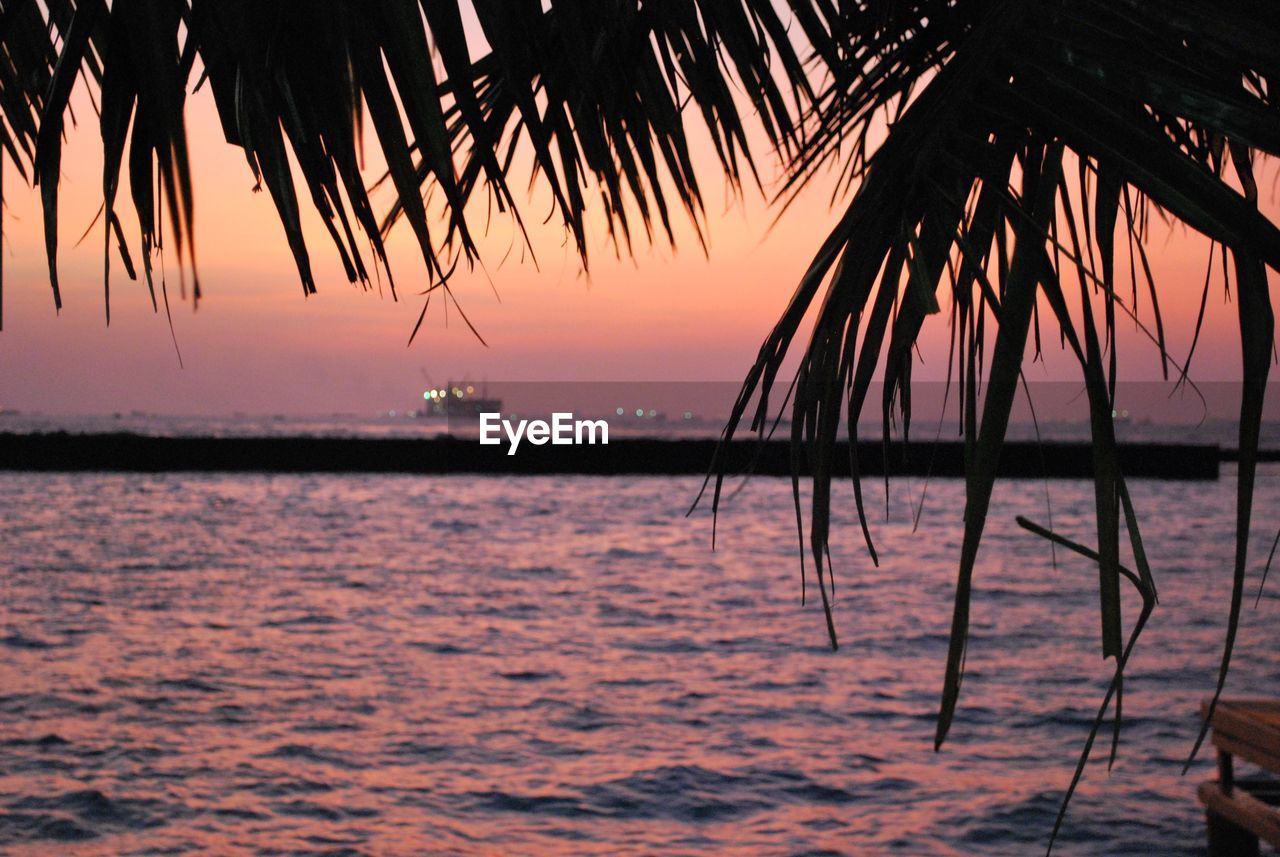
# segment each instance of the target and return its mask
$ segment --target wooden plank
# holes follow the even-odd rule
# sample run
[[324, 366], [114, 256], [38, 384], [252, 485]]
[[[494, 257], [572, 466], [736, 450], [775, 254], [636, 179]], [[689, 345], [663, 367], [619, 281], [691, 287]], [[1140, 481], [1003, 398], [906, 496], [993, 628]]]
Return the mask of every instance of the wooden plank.
[[[1215, 711], [1213, 725], [1215, 729], [1227, 732], [1258, 746], [1275, 748], [1275, 752], [1280, 752], [1280, 700], [1252, 700], [1232, 699], [1221, 701]], [[1207, 713], [1207, 701], [1202, 707], [1202, 717]]]
[[[1212, 743], [1220, 749], [1273, 772], [1280, 773], [1280, 700], [1245, 699], [1221, 700], [1214, 713]], [[1202, 717], [1208, 714], [1208, 700], [1202, 704]]]
[[1242, 788], [1237, 788], [1229, 795], [1225, 794], [1216, 781], [1206, 781], [1198, 788], [1198, 798], [1208, 811], [1256, 834], [1261, 839], [1274, 847], [1280, 847], [1280, 813], [1251, 795]]
[[1222, 750], [1259, 767], [1274, 773], [1280, 773], [1280, 748], [1264, 748], [1245, 741], [1234, 735], [1228, 734], [1215, 730], [1211, 737], [1212, 744]]
[[[1212, 742], [1218, 748], [1275, 773], [1280, 773], [1280, 701], [1269, 699], [1229, 699], [1220, 701], [1214, 712]], [[1201, 706], [1201, 717], [1207, 717], [1209, 704], [1207, 699]]]

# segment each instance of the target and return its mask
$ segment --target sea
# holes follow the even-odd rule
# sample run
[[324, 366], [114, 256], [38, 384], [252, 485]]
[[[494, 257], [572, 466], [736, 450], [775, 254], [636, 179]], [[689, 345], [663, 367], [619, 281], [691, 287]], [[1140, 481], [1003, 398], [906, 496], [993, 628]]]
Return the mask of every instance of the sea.
[[[705, 503], [690, 513], [698, 478], [12, 473], [0, 476], [0, 855], [580, 855], [1042, 855], [1113, 668], [1101, 657], [1097, 566], [1017, 526], [1018, 514], [1086, 544], [1093, 538], [1093, 487], [1086, 481], [1005, 480], [997, 487], [978, 564], [966, 674], [955, 724], [940, 752], [933, 747], [962, 530], [964, 487], [958, 480], [901, 479], [864, 485], [878, 565], [869, 559], [847, 484], [835, 490], [832, 552], [837, 650], [830, 648], [811, 562], [800, 558], [790, 480], [763, 478], [731, 484], [716, 522]], [[1202, 855], [1206, 830], [1195, 787], [1215, 774], [1209, 746], [1184, 771], [1221, 658], [1231, 588], [1236, 471], [1230, 463], [1216, 482], [1135, 481], [1131, 486], [1161, 598], [1127, 671], [1120, 742], [1112, 766], [1109, 717], [1053, 847], [1061, 855]], [[1280, 574], [1258, 593], [1280, 519], [1280, 467], [1264, 464], [1259, 477], [1247, 592], [1227, 697], [1280, 696]], [[230, 432], [269, 433], [288, 419], [226, 420]], [[167, 433], [182, 421], [107, 416], [87, 428], [127, 421]], [[1126, 629], [1138, 617], [1139, 599], [1125, 594]]]

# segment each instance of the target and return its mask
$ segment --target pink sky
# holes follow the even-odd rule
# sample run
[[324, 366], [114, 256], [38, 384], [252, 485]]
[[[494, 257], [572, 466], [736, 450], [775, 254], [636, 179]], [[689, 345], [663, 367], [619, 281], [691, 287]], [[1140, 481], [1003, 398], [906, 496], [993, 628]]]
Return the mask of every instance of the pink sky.
[[[482, 273], [459, 273], [452, 287], [490, 346], [481, 346], [454, 315], [447, 326], [437, 301], [413, 346], [405, 342], [420, 309], [424, 272], [409, 230], [398, 229], [389, 243], [401, 301], [349, 286], [316, 217], [307, 225], [319, 294], [304, 298], [270, 199], [251, 192], [253, 181], [240, 151], [225, 144], [206, 92], [191, 97], [189, 126], [195, 169], [197, 239], [204, 298], [197, 313], [177, 298], [175, 273], [170, 263], [174, 324], [186, 367], [180, 369], [163, 315], [153, 316], [144, 284], [128, 281], [118, 261], [113, 262], [111, 327], [104, 326], [99, 226], [79, 248], [72, 247], [100, 206], [100, 156], [92, 123], [73, 131], [64, 159], [61, 252], [64, 310], [56, 315], [47, 281], [37, 193], [24, 187], [6, 164], [4, 323], [0, 344], [0, 406], [57, 413], [98, 413], [136, 409], [164, 413], [363, 412], [411, 406], [420, 394], [423, 369], [439, 382], [450, 377], [501, 380], [731, 380], [741, 377], [838, 213], [828, 209], [829, 183], [820, 178], [771, 231], [772, 214], [753, 188], [739, 201], [727, 199], [716, 179], [716, 163], [702, 152], [712, 252], [705, 258], [686, 227], [678, 253], [662, 244], [617, 261], [598, 226], [589, 281], [557, 226], [531, 227], [541, 271], [515, 253], [499, 268], [513, 235], [510, 223], [498, 218], [483, 248], [500, 301]], [[1197, 236], [1159, 231], [1150, 249], [1158, 278], [1167, 288], [1162, 305], [1173, 354], [1182, 355], [1190, 341], [1208, 245]], [[1231, 379], [1238, 361], [1235, 311], [1214, 288], [1197, 366], [1201, 381]], [[1127, 380], [1158, 378], [1154, 349], [1127, 324], [1121, 346]], [[928, 324], [918, 378], [941, 378], [945, 370], [946, 312]], [[1075, 379], [1074, 366], [1055, 355], [1046, 367], [1031, 367], [1027, 378]], [[549, 208], [536, 198], [524, 207], [526, 221], [537, 225]]]

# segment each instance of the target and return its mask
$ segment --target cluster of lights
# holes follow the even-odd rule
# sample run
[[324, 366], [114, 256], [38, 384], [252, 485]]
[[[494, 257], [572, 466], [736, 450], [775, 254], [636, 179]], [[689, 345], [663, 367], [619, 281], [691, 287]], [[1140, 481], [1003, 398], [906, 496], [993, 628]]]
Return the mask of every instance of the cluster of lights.
[[[642, 418], [646, 416], [646, 412], [644, 408], [638, 408], [634, 410], [635, 417]], [[623, 416], [628, 412], [624, 407], [619, 407], [615, 409], [616, 416]], [[658, 412], [654, 409], [648, 409], [647, 414], [648, 418], [657, 418]], [[693, 413], [690, 411], [684, 411], [682, 416], [684, 420], [689, 420], [693, 419]]]
[[[434, 401], [447, 399], [451, 390], [445, 388], [424, 391], [423, 396], [424, 400]], [[457, 387], [452, 388], [452, 393], [456, 398], [461, 398], [465, 395], [469, 395], [474, 394], [474, 386], [468, 385], [465, 389]]]

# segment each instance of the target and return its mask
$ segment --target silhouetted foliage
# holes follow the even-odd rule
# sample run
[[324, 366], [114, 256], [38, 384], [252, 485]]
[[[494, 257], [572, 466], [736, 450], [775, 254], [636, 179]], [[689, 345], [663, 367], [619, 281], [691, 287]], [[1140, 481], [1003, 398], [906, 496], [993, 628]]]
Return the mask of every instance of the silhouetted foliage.
[[[875, 373], [884, 376], [883, 421], [909, 431], [913, 347], [925, 321], [949, 297], [952, 371], [968, 456], [964, 536], [936, 743], [946, 738], [961, 690], [973, 576], [1000, 453], [1030, 342], [1038, 355], [1042, 326], [1052, 328], [1081, 365], [1093, 433], [1098, 543], [1095, 551], [1027, 521], [1028, 528], [1092, 558], [1099, 567], [1102, 654], [1116, 666], [1094, 733], [1113, 699], [1118, 728], [1124, 665], [1157, 596], [1138, 523], [1117, 458], [1113, 421], [1117, 319], [1130, 318], [1150, 335], [1166, 373], [1185, 381], [1191, 357], [1172, 363], [1144, 244], [1153, 215], [1184, 224], [1221, 248], [1223, 284], [1234, 280], [1243, 356], [1236, 555], [1218, 692], [1227, 674], [1242, 602], [1262, 406], [1274, 340], [1267, 270], [1280, 267], [1280, 231], [1257, 207], [1256, 158], [1280, 151], [1280, 119], [1273, 91], [1280, 78], [1280, 9], [1272, 3], [1111, 0], [931, 0], [853, 3], [836, 0], [472, 0], [289, 0], [48, 0], [0, 2], [0, 82], [5, 150], [16, 168], [42, 186], [55, 304], [59, 165], [69, 93], [82, 75], [96, 94], [105, 157], [103, 233], [134, 272], [115, 205], [121, 176], [127, 173], [147, 282], [166, 216], [170, 241], [194, 275], [193, 206], [183, 112], [187, 91], [210, 88], [225, 132], [276, 204], [306, 292], [315, 288], [289, 163], [291, 154], [352, 282], [369, 282], [358, 231], [385, 270], [384, 235], [402, 217], [413, 230], [436, 289], [477, 253], [463, 208], [478, 192], [520, 221], [511, 181], [517, 150], [525, 147], [585, 265], [587, 208], [597, 203], [619, 248], [629, 248], [637, 228], [672, 239], [671, 208], [678, 205], [699, 228], [703, 206], [685, 129], [691, 119], [703, 125], [731, 182], [755, 171], [745, 125], [758, 124], [788, 170], [784, 197], [819, 175], [834, 175], [836, 197], [850, 200], [751, 368], [725, 434], [768, 431], [779, 373], [811, 307], [817, 315], [788, 394], [793, 448], [815, 470], [807, 541], [834, 646], [828, 555], [831, 461], [841, 423], [854, 436]], [[367, 124], [377, 139], [399, 202], [376, 215], [360, 174], [361, 133]], [[1126, 583], [1141, 597], [1143, 613], [1126, 627], [1120, 604]], [[1121, 292], [1116, 243], [1128, 248], [1130, 290]], [[877, 559], [855, 469], [854, 488], [868, 550]], [[446, 214], [434, 232], [424, 197], [435, 194]], [[1121, 565], [1126, 536], [1136, 571]], [[713, 503], [718, 506], [724, 472], [716, 472]]]

